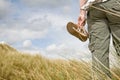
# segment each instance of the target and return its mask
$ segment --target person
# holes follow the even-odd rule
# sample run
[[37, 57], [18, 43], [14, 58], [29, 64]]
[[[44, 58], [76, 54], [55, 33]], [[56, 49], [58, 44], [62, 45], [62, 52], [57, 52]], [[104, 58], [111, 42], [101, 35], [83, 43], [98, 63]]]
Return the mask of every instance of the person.
[[[86, 0], [80, 0], [80, 16], [78, 18], [78, 23], [80, 26], [84, 26], [86, 21], [86, 15], [87, 17], [88, 30], [89, 36], [89, 47], [88, 45], [90, 52], [91, 50], [92, 56], [92, 68], [93, 74], [92, 79], [95, 80], [111, 80], [112, 74], [111, 75], [109, 68], [110, 70], [109, 59], [109, 53], [110, 37], [112, 37], [112, 41], [115, 49], [118, 56], [118, 57], [120, 56], [120, 0], [108, 0], [104, 2], [101, 2], [94, 4], [91, 5], [95, 7], [89, 7], [86, 11], [85, 9], [81, 9], [85, 4], [88, 1]], [[113, 15], [113, 14], [117, 14], [118, 16]], [[98, 8], [93, 8], [96, 7]], [[109, 12], [104, 12], [107, 11]]]

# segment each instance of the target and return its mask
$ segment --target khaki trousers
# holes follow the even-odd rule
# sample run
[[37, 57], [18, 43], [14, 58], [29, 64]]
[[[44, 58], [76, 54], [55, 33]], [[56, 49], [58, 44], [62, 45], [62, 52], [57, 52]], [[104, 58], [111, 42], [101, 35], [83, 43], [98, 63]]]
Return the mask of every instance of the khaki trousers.
[[[120, 17], [114, 15], [109, 13], [107, 13], [91, 7], [91, 9], [90, 7], [87, 15], [88, 31], [90, 35], [89, 36], [89, 48], [92, 54], [92, 61], [93, 67], [92, 65], [93, 71], [93, 80], [110, 80], [108, 79], [112, 80], [111, 78], [111, 74], [109, 70], [110, 66], [109, 68], [109, 50], [110, 40], [110, 36], [112, 36], [113, 44], [116, 50], [117, 55], [120, 56]], [[120, 0], [111, 0], [101, 3], [94, 4], [93, 6], [109, 11], [113, 13], [118, 14], [120, 15]]]

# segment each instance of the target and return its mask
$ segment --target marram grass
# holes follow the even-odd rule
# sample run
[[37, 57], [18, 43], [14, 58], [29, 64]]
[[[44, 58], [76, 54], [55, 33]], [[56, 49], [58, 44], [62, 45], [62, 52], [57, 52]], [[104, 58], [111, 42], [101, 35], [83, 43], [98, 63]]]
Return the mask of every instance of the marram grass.
[[[0, 44], [0, 80], [92, 80], [91, 69], [91, 65], [90, 61], [89, 63], [84, 61], [70, 60], [61, 60], [59, 59], [53, 60], [45, 58], [39, 55], [34, 55], [24, 54], [5, 44]], [[120, 68], [118, 67], [117, 67], [113, 69], [113, 70], [118, 77], [120, 74]], [[120, 79], [113, 79], [116, 80], [120, 80]]]

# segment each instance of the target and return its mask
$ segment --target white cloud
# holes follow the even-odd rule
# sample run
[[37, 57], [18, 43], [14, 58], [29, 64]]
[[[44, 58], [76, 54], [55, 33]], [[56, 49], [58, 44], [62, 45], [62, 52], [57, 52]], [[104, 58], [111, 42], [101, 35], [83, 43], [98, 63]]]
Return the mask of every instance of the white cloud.
[[23, 47], [28, 48], [32, 46], [32, 41], [30, 40], [25, 40], [23, 43]]
[[[29, 21], [29, 17], [24, 19], [24, 18], [21, 20], [12, 20], [5, 23], [0, 24], [1, 28], [0, 29], [1, 34], [0, 35], [1, 39], [0, 40], [4, 40], [8, 42], [15, 42], [24, 40], [29, 39], [39, 39], [45, 37], [45, 36], [48, 32], [48, 30], [51, 25], [51, 24], [47, 19], [46, 20], [44, 16], [40, 16], [37, 20], [36, 18], [34, 19], [30, 22]], [[25, 15], [21, 16], [24, 17], [24, 16]]]
[[7, 28], [4, 28], [1, 33], [0, 37], [2, 38], [0, 39], [5, 39], [5, 42], [7, 39], [7, 42], [15, 42], [13, 43], [27, 39], [37, 39], [42, 37], [48, 32], [44, 31], [37, 31], [30, 29], [26, 29], [22, 28], [24, 29], [22, 30], [11, 28], [9, 30], [8, 26]]
[[21, 0], [22, 2], [30, 6], [40, 6], [45, 7], [43, 6], [48, 7], [55, 7], [62, 6], [66, 4], [70, 4], [72, 0]]
[[57, 48], [55, 44], [51, 44], [53, 45], [49, 45], [46, 49], [47, 51], [51, 51], [56, 49]]
[[[58, 55], [65, 54], [66, 45], [64, 44], [56, 45], [58, 44], [50, 44], [52, 45], [48, 45], [46, 48], [46, 52], [50, 54], [57, 54]], [[64, 53], [63, 54], [63, 52], [64, 52]]]
[[40, 54], [40, 51], [38, 50], [33, 50], [27, 49], [29, 50], [25, 49], [22, 49], [19, 51], [25, 54], [29, 54], [33, 55]]
[[[47, 19], [50, 21], [51, 21], [52, 24], [55, 29], [58, 29], [63, 27], [67, 25], [65, 24], [70, 20], [72, 19], [69, 18], [61, 15], [55, 14], [46, 14], [48, 15]], [[56, 28], [56, 26], [57, 26], [57, 27]]]
[[[6, 19], [6, 22], [0, 24], [0, 33], [1, 31], [0, 38], [1, 38], [0, 41], [4, 40], [4, 41], [8, 42], [13, 43], [20, 41], [23, 41], [29, 39], [40, 39], [44, 37], [46, 37], [47, 34], [52, 34], [48, 32], [52, 32], [56, 31], [57, 32], [59, 30], [63, 30], [63, 28], [65, 28], [67, 22], [73, 19], [70, 18], [70, 17], [62, 15], [63, 14], [52, 13], [38, 12], [40, 11], [36, 12], [30, 11], [26, 10], [26, 11], [19, 14], [13, 13], [17, 15], [18, 15], [16, 19], [16, 17]], [[61, 1], [55, 0], [50, 0], [52, 1], [44, 0], [22, 0], [24, 3], [24, 1], [28, 3], [33, 3], [41, 5], [42, 4], [51, 5], [55, 4], [57, 7], [58, 3], [59, 5], [65, 2], [66, 4], [66, 2], [70, 2], [70, 0], [69, 1], [59, 0]], [[11, 11], [11, 4], [9, 0], [0, 0], [0, 10], [1, 13], [5, 11], [1, 11], [2, 10]], [[69, 7], [67, 6], [63, 7], [67, 10], [69, 10]], [[1, 17], [0, 18], [2, 17], [2, 14], [0, 14]], [[7, 14], [10, 12], [6, 12]], [[56, 34], [58, 33], [54, 33], [54, 35]], [[20, 8], [15, 8], [18, 9]], [[14, 4], [13, 2], [12, 4]], [[60, 31], [59, 33], [61, 33]]]
[[[59, 15], [52, 13], [45, 13], [47, 14], [39, 13], [34, 13], [33, 15], [33, 13], [28, 15], [26, 14], [22, 15], [20, 21], [19, 19], [17, 20], [9, 20], [8, 22], [0, 24], [1, 28], [0, 29], [1, 34], [0, 35], [1, 39], [0, 40], [5, 40], [7, 42], [14, 42], [21, 41], [29, 39], [40, 39], [44, 37], [47, 37], [46, 34], [52, 34], [51, 32], [57, 31], [53, 34], [56, 35], [57, 35], [58, 30], [64, 31], [63, 30], [64, 27], [65, 29], [66, 24], [69, 20], [73, 20], [67, 17], [61, 16], [63, 15]], [[25, 18], [23, 17], [26, 16]], [[63, 32], [58, 32], [61, 33]], [[5, 37], [6, 36], [8, 37]]]
[[71, 5], [65, 5], [63, 8], [64, 13], [65, 13], [69, 14], [72, 10], [70, 6]]
[[55, 55], [56, 55], [60, 57], [67, 58], [73, 58], [86, 60], [85, 59], [87, 60], [88, 58], [89, 60], [91, 55], [89, 51], [89, 50], [82, 48], [82, 50], [80, 46], [73, 46], [75, 47], [71, 46], [70, 46], [65, 43], [61, 44], [52, 44], [48, 46], [47, 45], [45, 52], [46, 50], [46, 55], [52, 55], [50, 56]]
[[[63, 29], [61, 28], [65, 27], [67, 22], [72, 20], [72, 18], [67, 16], [62, 15], [54, 13], [40, 13], [42, 12], [33, 14], [32, 15], [28, 20], [29, 23], [31, 23], [30, 26], [32, 24], [33, 26], [35, 22], [35, 24], [40, 24], [40, 21], [43, 25], [42, 26], [46, 25], [50, 27], [46, 27], [49, 28], [54, 28], [56, 30]], [[38, 28], [40, 28], [39, 26]]]
[[46, 50], [50, 52], [53, 52], [54, 54], [54, 51], [58, 51], [59, 52], [65, 49], [66, 47], [66, 45], [65, 44], [55, 45], [57, 44], [52, 44], [48, 46], [47, 46]]
[[37, 54], [42, 54], [40, 52], [43, 50], [33, 44], [32, 40], [25, 40], [24, 42], [23, 40], [22, 46], [18, 46], [18, 50], [19, 50], [24, 53], [30, 54], [34, 54], [32, 55]]
[[4, 41], [0, 41], [0, 44], [8, 44]]
[[11, 6], [11, 2], [10, 2], [7, 0], [0, 0], [0, 19], [4, 18], [5, 17], [9, 14], [10, 14], [10, 13], [11, 9], [10, 11]]

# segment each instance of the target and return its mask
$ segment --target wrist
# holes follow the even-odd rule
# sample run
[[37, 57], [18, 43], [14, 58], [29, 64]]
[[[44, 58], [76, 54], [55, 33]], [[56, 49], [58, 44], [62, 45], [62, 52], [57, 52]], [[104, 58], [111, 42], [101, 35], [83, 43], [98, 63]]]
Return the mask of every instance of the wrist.
[[86, 15], [86, 10], [80, 10], [80, 14]]
[[87, 18], [87, 12], [85, 10], [81, 10], [80, 13], [79, 17], [80, 16], [81, 16], [85, 18]]

